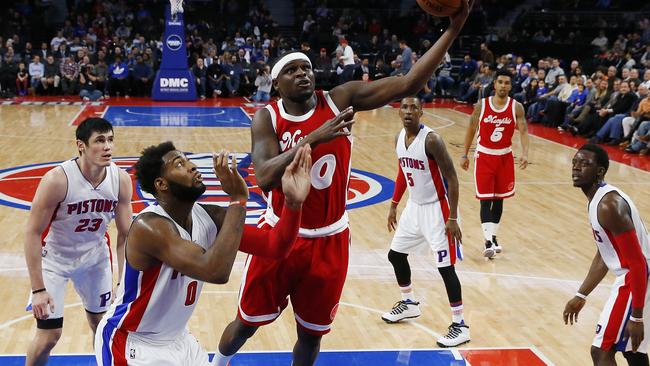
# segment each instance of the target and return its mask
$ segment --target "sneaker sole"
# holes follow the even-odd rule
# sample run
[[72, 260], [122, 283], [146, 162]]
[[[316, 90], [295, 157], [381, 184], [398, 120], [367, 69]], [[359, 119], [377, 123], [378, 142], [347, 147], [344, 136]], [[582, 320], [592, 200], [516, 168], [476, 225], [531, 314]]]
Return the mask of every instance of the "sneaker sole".
[[502, 249], [500, 248], [495, 248], [495, 253], [497, 253], [497, 254], [502, 252]]
[[408, 319], [412, 319], [420, 317], [422, 315], [419, 315], [415, 316], [405, 317], [399, 320], [393, 321], [390, 320], [385, 318], [382, 315], [381, 319], [387, 323], [389, 324], [393, 324], [398, 323], [404, 320]]
[[492, 259], [496, 254], [495, 250], [490, 248], [491, 249], [485, 249], [483, 253], [483, 256], [489, 259]]
[[468, 341], [465, 341], [455, 345], [450, 345], [452, 346], [445, 345], [439, 342], [437, 342], [437, 345], [444, 348], [451, 348], [460, 346], [465, 344], [469, 342], [470, 342], [470, 340], [466, 340]]

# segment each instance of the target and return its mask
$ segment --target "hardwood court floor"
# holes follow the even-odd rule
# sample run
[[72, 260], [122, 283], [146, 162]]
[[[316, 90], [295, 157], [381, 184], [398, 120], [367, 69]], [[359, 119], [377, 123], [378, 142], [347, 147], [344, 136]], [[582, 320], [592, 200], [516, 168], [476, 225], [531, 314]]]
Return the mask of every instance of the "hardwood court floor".
[[[589, 350], [599, 312], [607, 297], [613, 277], [608, 276], [590, 297], [577, 325], [565, 326], [562, 321], [562, 311], [565, 303], [575, 292], [588, 269], [596, 249], [587, 220], [586, 200], [581, 191], [571, 186], [570, 161], [576, 150], [532, 136], [529, 169], [517, 171], [517, 194], [506, 201], [499, 237], [505, 251], [491, 262], [483, 258], [478, 202], [475, 198], [471, 172], [462, 171], [456, 166], [469, 116], [451, 109], [427, 109], [422, 121], [442, 134], [455, 163], [461, 184], [460, 195], [465, 260], [457, 266], [463, 289], [466, 319], [471, 328], [471, 347], [535, 346], [556, 365], [590, 365]], [[391, 266], [386, 258], [391, 236], [385, 228], [388, 205], [387, 201], [351, 211], [352, 243], [350, 269], [340, 309], [331, 334], [324, 338], [322, 349], [434, 348], [436, 335], [445, 332], [451, 320], [443, 282], [434, 267], [432, 256], [411, 257], [415, 294], [421, 300], [423, 315], [417, 321], [387, 326], [380, 318], [400, 297]], [[68, 125], [80, 109], [74, 106], [0, 106], [0, 169], [22, 165], [63, 160], [75, 156], [74, 128]], [[28, 211], [0, 206], [0, 322], [0, 354], [24, 353], [34, 333], [34, 320], [24, 311], [29, 285], [22, 252], [23, 230]], [[182, 150], [208, 153], [223, 148], [241, 152], [250, 151], [250, 136], [247, 128], [195, 128], [117, 127], [115, 156], [135, 156], [146, 146], [170, 139]], [[392, 178], [396, 175], [394, 137], [401, 127], [396, 109], [383, 108], [357, 114], [354, 130], [355, 139], [353, 167]], [[189, 327], [208, 351], [214, 350], [224, 326], [235, 316], [239, 283], [244, 257], [239, 255], [229, 285], [206, 285]], [[77, 296], [71, 288], [66, 298], [64, 334], [53, 353], [92, 353], [91, 334]], [[648, 199], [648, 172], [613, 162], [607, 176], [609, 182], [625, 190], [635, 201], [646, 221], [650, 219], [650, 203]], [[244, 350], [291, 350], [296, 328], [289, 308], [277, 322], [261, 329], [246, 345]], [[515, 153], [520, 151], [517, 138]]]

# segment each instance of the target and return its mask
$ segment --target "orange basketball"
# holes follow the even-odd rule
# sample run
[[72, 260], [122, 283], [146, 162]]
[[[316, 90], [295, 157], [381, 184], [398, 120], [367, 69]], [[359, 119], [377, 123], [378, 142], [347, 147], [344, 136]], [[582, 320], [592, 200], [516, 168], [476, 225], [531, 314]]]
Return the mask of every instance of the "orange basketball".
[[461, 0], [417, 0], [418, 5], [426, 12], [434, 16], [439, 17], [447, 17], [456, 13], [461, 7]]

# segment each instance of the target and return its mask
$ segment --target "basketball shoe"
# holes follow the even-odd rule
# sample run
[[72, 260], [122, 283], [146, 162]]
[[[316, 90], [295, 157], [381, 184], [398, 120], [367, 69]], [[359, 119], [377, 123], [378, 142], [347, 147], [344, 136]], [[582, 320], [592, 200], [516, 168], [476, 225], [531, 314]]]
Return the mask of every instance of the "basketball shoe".
[[485, 248], [483, 252], [483, 256], [489, 259], [492, 259], [496, 254], [496, 252], [493, 244], [492, 241], [486, 240], [485, 243]]
[[502, 248], [497, 241], [497, 240], [496, 236], [492, 236], [492, 239], [493, 247], [495, 251], [495, 253], [500, 253], [502, 252]]
[[469, 327], [463, 322], [459, 323], [452, 323], [448, 328], [448, 334], [442, 337], [437, 340], [437, 344], [442, 347], [455, 347], [461, 345], [470, 341], [470, 334]]
[[419, 308], [419, 303], [411, 300], [401, 300], [396, 303], [393, 307], [391, 311], [386, 313], [382, 316], [382, 320], [388, 323], [396, 323], [400, 321], [405, 319], [416, 318], [420, 316], [421, 312]]

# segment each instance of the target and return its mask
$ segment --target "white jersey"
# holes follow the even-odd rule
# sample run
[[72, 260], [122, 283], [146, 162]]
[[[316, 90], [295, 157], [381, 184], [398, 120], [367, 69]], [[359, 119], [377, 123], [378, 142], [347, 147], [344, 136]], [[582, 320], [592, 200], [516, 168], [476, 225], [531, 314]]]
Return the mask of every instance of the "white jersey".
[[[155, 343], [169, 343], [175, 341], [184, 334], [204, 283], [177, 272], [173, 268], [162, 262], [144, 271], [137, 270], [130, 266], [127, 259], [120, 287], [117, 291], [116, 300], [102, 320], [102, 334], [104, 343], [117, 342], [127, 336], [134, 335], [138, 338]], [[206, 250], [211, 247], [217, 234], [217, 228], [213, 220], [203, 207], [195, 203], [192, 209], [192, 235], [178, 224], [174, 222], [182, 238], [193, 242]], [[152, 212], [173, 221], [160, 205], [151, 205], [140, 213]]]
[[103, 244], [108, 224], [112, 220], [118, 201], [120, 184], [119, 179], [119, 169], [116, 164], [112, 163], [106, 169], [106, 177], [96, 188], [83, 176], [76, 158], [64, 162], [60, 165], [63, 169], [67, 179], [67, 191], [64, 199], [56, 208], [49, 226], [44, 233], [44, 245], [46, 250], [53, 250], [60, 256], [67, 258], [77, 258]]
[[638, 211], [631, 199], [627, 195], [617, 188], [611, 185], [604, 183], [597, 191], [588, 206], [589, 213], [589, 217], [597, 247], [604, 262], [610, 271], [619, 276], [626, 274], [629, 270], [621, 264], [621, 258], [617, 252], [621, 252], [613, 241], [613, 234], [601, 226], [597, 218], [598, 205], [604, 196], [610, 192], [615, 191], [626, 201], [630, 208], [632, 218], [637, 236], [647, 263], [650, 263], [650, 237], [641, 219]]
[[418, 134], [407, 148], [405, 143], [406, 137], [406, 132], [404, 128], [400, 133], [397, 142], [396, 151], [402, 174], [403, 174], [409, 191], [409, 200], [418, 204], [422, 204], [440, 202], [446, 202], [446, 197], [447, 191], [446, 184], [435, 160], [429, 158], [426, 153], [426, 138], [429, 133], [433, 133], [433, 130], [427, 126], [421, 125]]

